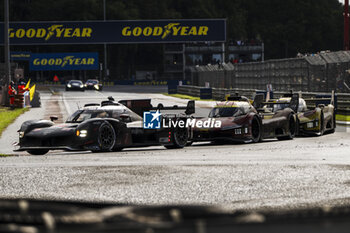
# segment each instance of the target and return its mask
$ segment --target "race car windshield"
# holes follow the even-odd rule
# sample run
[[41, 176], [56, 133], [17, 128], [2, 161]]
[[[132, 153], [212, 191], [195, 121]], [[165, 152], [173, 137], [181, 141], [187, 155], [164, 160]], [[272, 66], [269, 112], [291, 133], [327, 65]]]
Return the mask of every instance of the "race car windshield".
[[87, 80], [87, 83], [91, 84], [89, 83], [94, 84], [98, 84], [98, 81], [96, 80]]
[[238, 107], [220, 107], [218, 108], [213, 108], [209, 114], [210, 119], [211, 118], [222, 117], [228, 117], [237, 116], [239, 112], [240, 112]]
[[99, 110], [100, 111], [92, 110], [78, 110], [78, 111], [68, 118], [66, 122], [69, 123], [79, 123], [92, 118], [104, 118], [111, 117], [111, 116], [107, 111]]
[[129, 117], [129, 122], [136, 121], [141, 121], [142, 119], [141, 117], [129, 110], [125, 109], [121, 109], [119, 110], [107, 110], [109, 111], [101, 110], [78, 110], [67, 119], [66, 123], [80, 123], [86, 120], [94, 118], [114, 118], [119, 120], [124, 121], [124, 119], [122, 119], [121, 115], [128, 115]]
[[288, 103], [281, 103], [277, 104], [274, 104], [273, 106], [273, 110], [274, 112], [280, 110], [282, 110], [289, 107], [291, 105]]
[[76, 81], [71, 81], [70, 84], [78, 84], [78, 85], [82, 84], [82, 82]]

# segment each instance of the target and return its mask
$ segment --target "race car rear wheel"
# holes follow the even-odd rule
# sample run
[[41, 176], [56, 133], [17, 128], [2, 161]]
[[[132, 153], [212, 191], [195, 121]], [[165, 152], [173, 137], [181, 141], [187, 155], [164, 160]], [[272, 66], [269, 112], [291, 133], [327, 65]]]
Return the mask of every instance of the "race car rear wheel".
[[108, 122], [105, 122], [101, 124], [101, 125], [98, 132], [98, 142], [100, 147], [99, 151], [112, 151], [114, 147], [116, 140], [116, 134], [114, 129], [112, 125]]
[[182, 128], [179, 127], [174, 129], [171, 135], [172, 137], [173, 145], [166, 145], [164, 146], [168, 149], [182, 148], [186, 146], [188, 142], [189, 136], [188, 128], [182, 127], [184, 128]]
[[252, 133], [252, 141], [255, 143], [261, 141], [261, 125], [259, 120], [258, 117], [254, 116], [253, 120], [252, 121], [251, 131]]
[[294, 138], [297, 130], [296, 124], [297, 125], [295, 118], [293, 114], [290, 114], [288, 117], [288, 132], [287, 136], [277, 137], [278, 140], [290, 140]]
[[27, 150], [28, 153], [32, 155], [43, 155], [47, 153], [48, 153], [49, 150], [43, 149], [34, 149], [32, 150]]

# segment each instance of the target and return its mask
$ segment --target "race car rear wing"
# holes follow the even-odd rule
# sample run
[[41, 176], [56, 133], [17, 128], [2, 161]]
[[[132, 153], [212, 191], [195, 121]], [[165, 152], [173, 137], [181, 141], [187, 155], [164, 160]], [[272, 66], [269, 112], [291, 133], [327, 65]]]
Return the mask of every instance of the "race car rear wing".
[[304, 99], [309, 107], [309, 105], [313, 105], [316, 107], [320, 105], [322, 105], [326, 106], [330, 104], [337, 108], [337, 98], [335, 94], [334, 89], [330, 95], [318, 94], [316, 94], [314, 98], [308, 98]]
[[[262, 109], [261, 109], [264, 105], [268, 105], [281, 104], [281, 102], [277, 102], [276, 100], [272, 100], [266, 101], [264, 103], [264, 95], [262, 94], [257, 94], [254, 99], [253, 105], [258, 111], [262, 111]], [[291, 99], [289, 103], [289, 108], [290, 108], [295, 112], [299, 111], [298, 110], [299, 104], [299, 94], [297, 93], [290, 95]]]
[[262, 107], [263, 106], [264, 98], [264, 94], [256, 94], [253, 101], [253, 107], [256, 109], [258, 109]]
[[156, 110], [185, 110], [185, 115], [190, 115], [195, 113], [195, 101], [191, 100], [192, 101], [188, 101], [187, 106], [180, 106], [176, 105], [170, 106], [165, 106], [162, 104], [158, 104], [157, 107], [153, 107], [151, 103], [151, 99], [135, 99], [133, 100], [121, 100], [117, 102], [121, 104], [122, 104], [141, 116], [143, 116], [143, 112], [147, 111]]

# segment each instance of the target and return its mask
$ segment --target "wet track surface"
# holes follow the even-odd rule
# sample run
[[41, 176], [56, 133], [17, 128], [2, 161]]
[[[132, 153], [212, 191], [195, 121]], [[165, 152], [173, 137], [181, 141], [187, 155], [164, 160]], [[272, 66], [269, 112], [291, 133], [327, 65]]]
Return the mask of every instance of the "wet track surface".
[[[349, 203], [350, 191], [350, 134], [346, 132], [346, 128], [339, 127], [336, 133], [319, 137], [303, 137], [288, 141], [270, 140], [254, 144], [241, 144], [215, 145], [208, 143], [198, 143], [184, 149], [176, 150], [168, 150], [162, 147], [127, 149], [121, 152], [103, 153], [53, 151], [44, 156], [33, 156], [25, 155], [13, 157], [0, 158], [0, 196], [11, 198], [22, 197], [46, 199], [75, 200], [145, 204], [213, 204], [235, 209], [270, 208], [294, 208], [324, 205], [341, 205]], [[138, 89], [125, 89], [115, 93], [107, 90], [101, 93], [93, 91], [62, 93], [60, 106], [70, 113], [87, 102], [99, 102], [112, 94], [116, 99], [137, 98], [152, 98], [155, 104], [162, 102], [166, 104], [185, 104], [186, 100], [179, 100], [153, 93], [143, 93]], [[205, 115], [210, 110], [202, 104], [199, 115]]]

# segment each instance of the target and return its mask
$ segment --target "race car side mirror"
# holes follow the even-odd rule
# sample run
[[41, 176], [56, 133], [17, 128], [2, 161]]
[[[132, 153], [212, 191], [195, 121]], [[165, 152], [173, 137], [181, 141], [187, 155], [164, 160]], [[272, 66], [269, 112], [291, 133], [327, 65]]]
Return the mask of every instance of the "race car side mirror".
[[130, 115], [128, 114], [121, 114], [120, 117], [123, 122], [130, 122], [131, 120]]
[[58, 120], [58, 117], [56, 116], [50, 116], [50, 120], [53, 122], [56, 120]]

